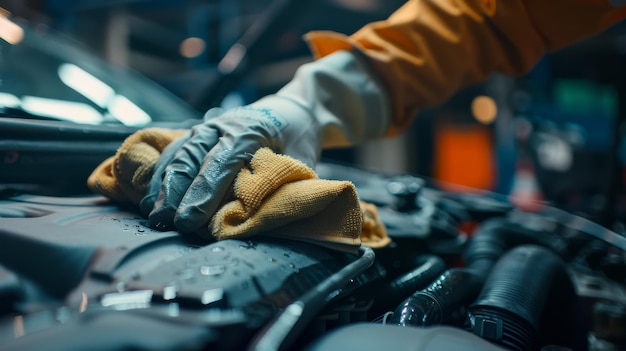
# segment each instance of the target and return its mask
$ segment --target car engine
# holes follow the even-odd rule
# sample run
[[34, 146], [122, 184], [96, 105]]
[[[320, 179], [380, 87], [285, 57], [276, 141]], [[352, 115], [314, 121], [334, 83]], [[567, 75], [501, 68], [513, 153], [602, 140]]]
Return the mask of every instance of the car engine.
[[171, 232], [154, 231], [133, 209], [109, 203], [105, 198], [93, 195], [40, 194], [5, 190], [0, 201], [0, 350], [341, 350], [620, 350], [626, 348], [625, 238], [619, 230], [607, 228], [588, 218], [546, 205], [534, 212], [522, 211], [504, 197], [488, 193], [464, 193], [444, 191], [428, 180], [411, 175], [385, 176], [334, 163], [321, 163], [316, 170], [321, 178], [350, 180], [355, 184], [360, 198], [376, 205], [393, 243], [379, 250], [362, 246], [357, 255], [335, 251], [317, 245], [259, 236], [245, 240], [198, 242]]

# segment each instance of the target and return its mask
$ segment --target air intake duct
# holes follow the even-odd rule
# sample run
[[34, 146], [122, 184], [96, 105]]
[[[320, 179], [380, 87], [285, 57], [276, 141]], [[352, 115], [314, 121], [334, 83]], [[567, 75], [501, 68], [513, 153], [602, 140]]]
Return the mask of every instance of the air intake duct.
[[[509, 349], [522, 351], [537, 350], [548, 342], [578, 350], [585, 341], [575, 340], [572, 335], [586, 335], [577, 331], [577, 301], [575, 291], [567, 273], [564, 262], [553, 252], [540, 246], [530, 245], [521, 245], [507, 252], [496, 264], [476, 300], [469, 308], [470, 328], [474, 334]], [[539, 331], [549, 327], [558, 329], [554, 334], [559, 336], [560, 340], [547, 340]]]

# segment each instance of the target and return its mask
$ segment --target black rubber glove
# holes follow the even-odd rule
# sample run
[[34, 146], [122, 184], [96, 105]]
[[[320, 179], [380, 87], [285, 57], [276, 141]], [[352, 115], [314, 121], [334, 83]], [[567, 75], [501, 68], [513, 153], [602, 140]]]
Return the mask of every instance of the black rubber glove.
[[194, 233], [203, 229], [222, 202], [237, 174], [259, 148], [268, 147], [278, 153], [289, 155], [313, 167], [318, 160], [323, 147], [348, 146], [383, 135], [389, 125], [390, 111], [387, 99], [362, 61], [353, 52], [341, 51], [322, 59], [302, 66], [295, 75], [294, 79], [278, 92], [246, 106], [227, 111], [213, 109], [206, 113], [204, 122], [192, 128], [189, 136], [179, 139], [166, 148], [155, 168], [155, 172], [147, 193], [140, 205], [142, 212], [148, 215], [152, 227], [159, 229], [175, 229], [182, 233]]

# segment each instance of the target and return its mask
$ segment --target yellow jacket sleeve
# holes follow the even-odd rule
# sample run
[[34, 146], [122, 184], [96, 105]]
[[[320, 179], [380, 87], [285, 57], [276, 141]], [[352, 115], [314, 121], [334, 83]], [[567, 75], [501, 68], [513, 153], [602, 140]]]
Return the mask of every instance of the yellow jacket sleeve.
[[546, 52], [555, 50], [599, 32], [626, 17], [626, 7], [615, 7], [607, 0], [409, 0], [386, 20], [368, 24], [350, 36], [328, 31], [309, 32], [305, 37], [316, 59], [338, 50], [359, 50], [364, 54], [373, 70], [380, 79], [392, 104], [393, 122], [388, 134], [394, 134], [406, 127], [419, 109], [441, 103], [463, 87], [483, 81], [492, 73], [497, 72], [513, 75], [526, 74]]

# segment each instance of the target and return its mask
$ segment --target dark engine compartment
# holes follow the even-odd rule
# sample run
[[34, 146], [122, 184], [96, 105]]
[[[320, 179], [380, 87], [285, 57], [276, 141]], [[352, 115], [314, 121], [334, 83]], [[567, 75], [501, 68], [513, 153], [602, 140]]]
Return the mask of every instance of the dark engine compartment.
[[326, 350], [351, 349], [372, 350], [624, 350], [625, 326], [626, 239], [620, 234], [579, 216], [546, 205], [540, 212], [525, 212], [493, 194], [449, 193], [435, 188], [422, 179], [407, 175], [387, 177], [331, 163], [321, 163], [317, 170], [320, 177], [352, 180], [362, 200], [375, 203], [394, 243], [384, 249], [361, 248], [357, 256], [309, 244], [259, 237], [244, 241], [194, 242], [175, 233], [154, 231], [131, 209], [117, 206], [98, 196], [52, 196], [6, 193], [0, 203], [0, 350]]

